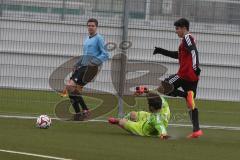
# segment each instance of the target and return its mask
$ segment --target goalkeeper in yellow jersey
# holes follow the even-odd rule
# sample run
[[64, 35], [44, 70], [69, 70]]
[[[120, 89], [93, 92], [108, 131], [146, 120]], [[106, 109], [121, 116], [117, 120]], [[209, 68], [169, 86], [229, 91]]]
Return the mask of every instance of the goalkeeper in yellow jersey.
[[166, 100], [162, 97], [156, 93], [152, 92], [148, 92], [147, 95], [147, 99], [149, 107], [149, 112], [142, 111], [136, 112], [135, 111], [131, 112], [123, 118], [121, 119], [111, 117], [108, 119], [109, 123], [118, 125], [127, 131], [133, 134], [141, 136], [157, 136], [161, 138], [162, 139], [167, 139], [168, 137], [167, 131], [168, 123], [170, 119], [170, 111], [169, 106]]

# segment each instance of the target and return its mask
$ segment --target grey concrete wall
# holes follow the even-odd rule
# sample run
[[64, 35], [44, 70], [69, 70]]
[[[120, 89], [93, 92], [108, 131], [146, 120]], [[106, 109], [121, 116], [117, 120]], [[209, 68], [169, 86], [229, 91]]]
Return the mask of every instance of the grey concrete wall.
[[[72, 56], [77, 56], [82, 54], [82, 47], [83, 37], [87, 35], [87, 29], [84, 25], [76, 24], [60, 24], [37, 22], [10, 21], [2, 19], [0, 25], [0, 87], [50, 90], [48, 80], [51, 73], [60, 65], [68, 60]], [[193, 30], [193, 34], [196, 38], [197, 44], [199, 50], [202, 72], [198, 90], [198, 98], [239, 101], [240, 97], [240, 63], [240, 35], [233, 26], [232, 30], [228, 28], [229, 32], [222, 32], [218, 30], [212, 30], [212, 35], [209, 30]], [[152, 52], [155, 46], [159, 46], [171, 50], [177, 50], [180, 41], [171, 28], [165, 29], [154, 27], [155, 24], [148, 23], [140, 21], [131, 21], [129, 27], [129, 39], [133, 44], [127, 53], [128, 59], [132, 61], [151, 62], [159, 62], [168, 68], [168, 72], [161, 79], [171, 74], [176, 73], [178, 66], [177, 61], [158, 55], [153, 57]], [[87, 85], [87, 87], [114, 93], [115, 91], [111, 81], [111, 60], [104, 64], [103, 69], [95, 81]], [[111, 25], [99, 26], [99, 33], [104, 35], [106, 42], [114, 42], [117, 44], [121, 43], [122, 33], [120, 25]], [[121, 50], [116, 50], [110, 53], [111, 58]], [[144, 23], [144, 27], [140, 26]], [[165, 22], [171, 24], [171, 22]]]

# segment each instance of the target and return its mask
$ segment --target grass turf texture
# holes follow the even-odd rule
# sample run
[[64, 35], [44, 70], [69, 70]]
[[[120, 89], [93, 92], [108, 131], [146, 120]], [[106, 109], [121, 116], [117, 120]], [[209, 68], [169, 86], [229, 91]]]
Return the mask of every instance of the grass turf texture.
[[[90, 160], [101, 159], [109, 160], [138, 159], [177, 159], [214, 159], [218, 160], [225, 159], [238, 159], [240, 143], [239, 131], [232, 131], [204, 129], [205, 135], [199, 139], [189, 140], [185, 138], [187, 134], [191, 132], [191, 128], [177, 127], [179, 128], [169, 127], [169, 134], [174, 138], [167, 141], [161, 141], [156, 138], [133, 136], [115, 126], [100, 122], [85, 122], [87, 123], [57, 121], [53, 121], [53, 126], [46, 130], [35, 128], [35, 120], [26, 120], [8, 119], [0, 118], [0, 149], [12, 150], [75, 159], [86, 159]], [[0, 94], [1, 99], [0, 104], [0, 114], [13, 115], [38, 115], [43, 114], [54, 115], [54, 105], [62, 99], [55, 92], [17, 90], [1, 89]], [[235, 102], [222, 102], [197, 100], [197, 104], [200, 110], [200, 119], [202, 124], [212, 125], [239, 126], [240, 118], [239, 103]], [[168, 99], [173, 115], [186, 115], [180, 120], [172, 122], [190, 124], [186, 112], [185, 102], [181, 99]], [[43, 159], [27, 156], [0, 152], [0, 159], [8, 160], [13, 159]], [[125, 111], [146, 109], [146, 100], [140, 97], [137, 101], [138, 107], [129, 108], [125, 104]], [[92, 107], [96, 106], [101, 100], [85, 97], [88, 104]], [[115, 115], [118, 112], [116, 108], [108, 115]], [[107, 118], [107, 114], [101, 118]]]
[[[200, 160], [209, 158], [213, 160], [228, 159], [238, 159], [239, 153], [238, 151], [240, 146], [239, 141], [240, 141], [239, 132], [237, 131], [213, 130], [205, 130], [205, 136], [199, 139], [187, 140], [184, 136], [191, 130], [188, 128], [170, 128], [169, 133], [178, 133], [178, 139], [162, 141], [157, 138], [141, 137], [131, 135], [117, 127], [106, 123], [93, 122], [77, 123], [58, 121], [54, 121], [54, 125], [50, 128], [46, 130], [42, 129], [38, 129], [34, 127], [34, 122], [31, 120], [1, 119], [0, 122], [1, 127], [0, 148], [47, 155], [76, 159], [83, 159], [94, 160], [99, 159], [112, 160], [135, 159], [139, 160], [152, 159], [193, 159]], [[29, 156], [22, 156], [0, 152], [1, 159], [7, 160], [12, 158], [19, 159], [29, 159]]]
[[[63, 99], [58, 95], [54, 92], [40, 91], [16, 90], [10, 89], [0, 89], [0, 95], [1, 99], [0, 104], [0, 114], [15, 115], [17, 114], [22, 115], [35, 115], [46, 114], [52, 116], [54, 115], [54, 109], [56, 104]], [[200, 120], [201, 124], [214, 125], [240, 126], [240, 109], [239, 111], [240, 102], [209, 101], [207, 100], [197, 100], [196, 103], [199, 109], [200, 115]], [[168, 99], [168, 100], [172, 114], [173, 120], [172, 122], [177, 123], [189, 123], [189, 120], [185, 100], [181, 99], [172, 99]], [[145, 98], [137, 98], [135, 107], [130, 107], [125, 104], [124, 107], [124, 111], [128, 112], [132, 110], [148, 110], [147, 103]], [[97, 98], [85, 97], [86, 102], [90, 108], [95, 108], [102, 100]], [[117, 109], [115, 105], [111, 101], [111, 97], [107, 95], [104, 97], [110, 102], [106, 105], [111, 105], [113, 110], [107, 114], [102, 117], [105, 118], [109, 115], [117, 116]], [[177, 120], [173, 119], [177, 116]]]

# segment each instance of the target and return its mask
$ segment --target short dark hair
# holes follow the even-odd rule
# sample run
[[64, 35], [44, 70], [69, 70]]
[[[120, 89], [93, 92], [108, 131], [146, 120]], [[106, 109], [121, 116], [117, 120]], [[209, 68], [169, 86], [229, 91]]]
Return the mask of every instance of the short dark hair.
[[184, 18], [182, 18], [178, 19], [178, 20], [174, 22], [174, 26], [177, 27], [186, 27], [186, 28], [189, 32], [189, 27], [190, 25], [188, 20]]
[[97, 28], [98, 26], [98, 20], [94, 18], [90, 18], [89, 20], [88, 18], [87, 24], [90, 22], [94, 22]]
[[156, 110], [163, 108], [162, 107], [162, 100], [160, 96], [156, 93], [148, 92], [147, 95], [147, 99], [149, 107], [151, 107], [155, 109]]

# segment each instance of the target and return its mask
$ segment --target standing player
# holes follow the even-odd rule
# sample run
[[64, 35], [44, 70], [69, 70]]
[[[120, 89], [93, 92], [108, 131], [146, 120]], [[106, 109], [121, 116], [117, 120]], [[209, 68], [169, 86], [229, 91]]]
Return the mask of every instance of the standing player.
[[[98, 69], [109, 57], [109, 55], [105, 47], [105, 43], [103, 37], [99, 34], [97, 32], [98, 22], [96, 19], [92, 18], [87, 21], [88, 33], [89, 34], [86, 38], [83, 45], [83, 55], [80, 59], [74, 66], [74, 70], [72, 75], [70, 79], [67, 83], [65, 92], [64, 90], [61, 96], [66, 96], [68, 92], [68, 94], [72, 105], [76, 113], [74, 117], [74, 120], [82, 120], [82, 118], [87, 116], [88, 114], [89, 116], [89, 110], [81, 95], [82, 88], [90, 81], [95, 77], [98, 71]], [[79, 104], [81, 105], [83, 112], [83, 117], [80, 110]]]
[[167, 101], [162, 97], [161, 97], [156, 93], [152, 92], [148, 92], [147, 95], [147, 99], [149, 107], [149, 112], [142, 111], [136, 112], [131, 112], [125, 117], [121, 119], [113, 118], [109, 118], [109, 123], [118, 125], [127, 131], [133, 134], [141, 136], [157, 136], [161, 138], [162, 139], [166, 139], [168, 138], [167, 131], [168, 124], [170, 117], [170, 110]]
[[[186, 100], [187, 105], [189, 109], [189, 113], [193, 126], [193, 133], [192, 133], [187, 137], [190, 138], [197, 138], [203, 134], [202, 130], [200, 129], [199, 124], [198, 110], [195, 104], [195, 100], [197, 87], [200, 73], [201, 71], [199, 67], [198, 51], [193, 37], [192, 36], [189, 32], [189, 22], [186, 18], [182, 18], [178, 20], [177, 20], [174, 24], [176, 31], [176, 33], [182, 40], [180, 45], [178, 51], [169, 51], [161, 48], [155, 47], [153, 54], [161, 54], [179, 60], [179, 64], [180, 66], [178, 71], [177, 74], [173, 75], [168, 78], [164, 80], [174, 86], [174, 90], [170, 93], [167, 95], [172, 96], [177, 96], [184, 97]], [[178, 88], [182, 87], [183, 91], [178, 89]]]

